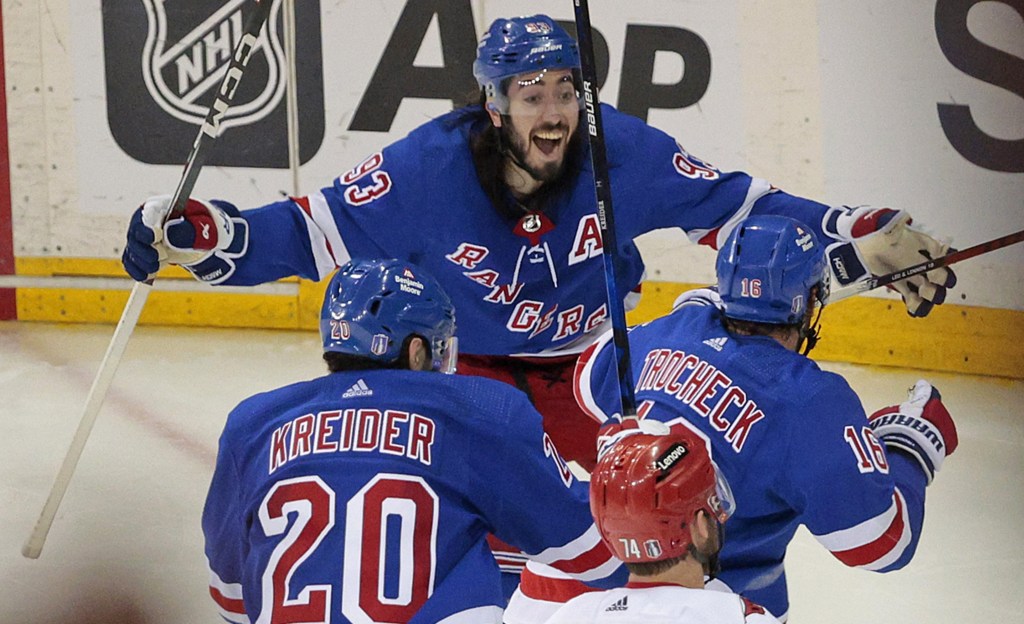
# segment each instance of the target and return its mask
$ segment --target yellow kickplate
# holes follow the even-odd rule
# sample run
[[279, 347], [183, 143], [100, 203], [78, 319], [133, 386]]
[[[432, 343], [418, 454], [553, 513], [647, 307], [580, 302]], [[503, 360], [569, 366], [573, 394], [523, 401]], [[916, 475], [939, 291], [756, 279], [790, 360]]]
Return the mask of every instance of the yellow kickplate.
[[[827, 307], [822, 316], [822, 339], [814, 352], [814, 359], [1024, 379], [1024, 311], [951, 305], [937, 306], [927, 318], [910, 318], [899, 301], [860, 296], [847, 299]], [[140, 319], [142, 324], [316, 330], [325, 284], [293, 279], [286, 281], [298, 282], [298, 295], [277, 295], [233, 293], [152, 292]], [[128, 297], [128, 291], [70, 289], [18, 288], [17, 295], [18, 319], [29, 321], [117, 323]], [[125, 277], [119, 262], [112, 259], [16, 258], [17, 275]], [[626, 315], [629, 325], [645, 322], [668, 312], [679, 293], [699, 285], [663, 282], [645, 282], [639, 307]], [[157, 279], [192, 279], [184, 270], [173, 266], [160, 273]]]

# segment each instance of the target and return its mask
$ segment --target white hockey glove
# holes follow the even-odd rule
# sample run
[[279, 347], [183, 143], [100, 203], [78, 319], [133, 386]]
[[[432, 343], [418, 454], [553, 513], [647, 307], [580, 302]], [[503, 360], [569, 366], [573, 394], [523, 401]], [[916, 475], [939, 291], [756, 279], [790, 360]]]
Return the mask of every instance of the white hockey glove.
[[[869, 277], [869, 273], [879, 277], [947, 254], [950, 246], [912, 226], [912, 219], [905, 211], [886, 208], [855, 207], [840, 207], [827, 211], [822, 223], [824, 232], [838, 241], [828, 246], [826, 252], [832, 273], [833, 284], [844, 286]], [[934, 306], [944, 303], [947, 289], [956, 285], [956, 276], [950, 269], [943, 267], [894, 283], [888, 287], [900, 292], [910, 317], [925, 317]]]
[[909, 453], [917, 459], [926, 473], [929, 485], [945, 459], [955, 451], [958, 445], [958, 435], [954, 421], [941, 401], [941, 394], [928, 381], [920, 380], [909, 390], [909, 399], [899, 405], [887, 407], [877, 411], [869, 417], [869, 423], [876, 436], [888, 447]]
[[712, 285], [704, 288], [698, 288], [683, 292], [676, 298], [672, 306], [672, 311], [682, 306], [687, 305], [714, 306], [720, 310], [724, 310], [721, 298], [717, 290], [717, 286]]
[[642, 419], [637, 421], [627, 421], [623, 423], [617, 423], [601, 428], [597, 440], [597, 457], [598, 461], [620, 441], [625, 438], [638, 434], [663, 435], [670, 433], [670, 428], [664, 423], [660, 421]]
[[145, 281], [152, 278], [162, 266], [169, 263], [183, 266], [201, 281], [217, 285], [227, 279], [235, 270], [234, 259], [246, 254], [248, 242], [248, 226], [236, 207], [226, 202], [208, 202], [192, 199], [188, 200], [183, 214], [170, 219], [161, 227], [161, 223], [170, 209], [171, 196], [156, 196], [148, 199], [134, 214], [129, 225], [126, 244], [122, 257], [122, 263], [127, 273], [137, 281]]

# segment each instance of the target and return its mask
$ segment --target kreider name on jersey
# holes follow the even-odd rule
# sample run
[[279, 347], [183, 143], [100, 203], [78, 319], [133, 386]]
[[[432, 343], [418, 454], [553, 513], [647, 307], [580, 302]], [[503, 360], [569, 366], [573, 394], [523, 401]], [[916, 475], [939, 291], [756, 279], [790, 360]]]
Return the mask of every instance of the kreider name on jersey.
[[419, 414], [389, 409], [360, 408], [324, 411], [315, 415], [305, 414], [287, 422], [273, 431], [269, 450], [268, 475], [283, 465], [297, 458], [314, 454], [342, 452], [376, 452], [405, 457], [430, 466], [435, 427], [434, 420]]

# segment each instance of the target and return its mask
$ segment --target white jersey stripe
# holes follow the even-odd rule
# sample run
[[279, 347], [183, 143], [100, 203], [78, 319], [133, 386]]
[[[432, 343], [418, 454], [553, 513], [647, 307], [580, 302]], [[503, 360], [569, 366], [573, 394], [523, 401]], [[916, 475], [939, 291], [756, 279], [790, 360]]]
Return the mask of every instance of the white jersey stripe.
[[814, 536], [822, 545], [831, 551], [837, 552], [846, 551], [873, 542], [883, 534], [890, 527], [898, 510], [895, 498], [890, 507], [880, 514], [851, 527], [825, 534]]
[[903, 553], [911, 541], [912, 534], [909, 519], [906, 515], [906, 503], [900, 490], [896, 487], [890, 507], [880, 514], [849, 528], [822, 535], [815, 535], [816, 539], [833, 553], [842, 553], [865, 547], [869, 548], [897, 522], [902, 526], [899, 536], [892, 547], [881, 553], [879, 557], [869, 562], [856, 566], [864, 569], [875, 570], [883, 568], [897, 560]]
[[303, 211], [306, 221], [312, 251], [316, 262], [319, 278], [323, 279], [332, 273], [336, 267], [343, 265], [351, 259], [350, 255], [340, 235], [326, 199], [320, 191], [307, 195], [310, 210], [308, 215]]
[[[241, 583], [228, 583], [222, 580], [209, 566], [208, 562], [210, 592], [216, 603], [220, 617], [234, 624], [249, 624], [250, 620], [241, 605], [243, 598], [243, 589]], [[233, 603], [239, 605], [239, 609], [233, 608]]]
[[577, 370], [574, 382], [574, 389], [577, 401], [588, 414], [604, 423], [610, 419], [609, 415], [604, 413], [594, 398], [591, 388], [594, 363], [599, 353], [613, 337], [613, 332], [610, 328], [596, 340], [591, 352], [591, 356], [581, 369]]
[[892, 548], [882, 556], [873, 562], [858, 566], [863, 569], [874, 571], [882, 569], [893, 563], [900, 558], [912, 540], [912, 531], [909, 520], [906, 513], [906, 503], [900, 490], [896, 487], [894, 496], [899, 498], [899, 507], [903, 512], [903, 523], [902, 531], [898, 540]]
[[[736, 225], [750, 214], [754, 203], [762, 197], [774, 191], [767, 181], [757, 178], [752, 178], [745, 198], [742, 204], [716, 232], [716, 248], [720, 249]], [[693, 229], [686, 232], [688, 239], [696, 244], [713, 230], [703, 229]]]
[[577, 538], [562, 546], [548, 548], [534, 555], [528, 555], [531, 560], [550, 565], [555, 562], [565, 560], [570, 560], [590, 551], [601, 542], [601, 536], [596, 526], [592, 524], [588, 530]]

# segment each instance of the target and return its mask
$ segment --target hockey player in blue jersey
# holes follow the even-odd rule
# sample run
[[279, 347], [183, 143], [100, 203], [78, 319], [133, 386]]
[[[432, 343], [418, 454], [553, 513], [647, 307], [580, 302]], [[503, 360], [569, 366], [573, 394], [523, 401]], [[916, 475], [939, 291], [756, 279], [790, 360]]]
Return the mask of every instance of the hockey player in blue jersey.
[[331, 279], [321, 313], [321, 337], [329, 375], [253, 396], [240, 403], [227, 418], [202, 520], [211, 580], [210, 590], [224, 618], [231, 622], [320, 622], [501, 623], [504, 603], [499, 570], [485, 539], [492, 532], [535, 558], [583, 580], [620, 584], [626, 578], [620, 564], [603, 545], [589, 511], [586, 485], [575, 481], [524, 394], [506, 384], [484, 378], [434, 373], [453, 371], [456, 360], [454, 308], [446, 294], [426, 272], [403, 261], [350, 261]]
[[[730, 234], [717, 258], [717, 289], [686, 296], [669, 315], [632, 329], [629, 336], [638, 412], [650, 428], [661, 422], [674, 429], [691, 428], [706, 441], [719, 468], [733, 487], [737, 509], [728, 524], [728, 536], [721, 554], [721, 581], [731, 589], [764, 606], [784, 621], [789, 610], [783, 562], [787, 545], [801, 524], [844, 564], [882, 573], [901, 568], [911, 560], [920, 536], [924, 512], [925, 489], [958, 442], [956, 428], [936, 389], [923, 380], [914, 385], [906, 402], [866, 415], [859, 399], [842, 376], [822, 370], [805, 355], [816, 339], [818, 305], [828, 292], [828, 274], [818, 237], [804, 225], [781, 216], [755, 216], [742, 221]], [[602, 423], [616, 423], [620, 403], [614, 354], [606, 335], [580, 357], [575, 383], [582, 406]], [[612, 424], [602, 430], [601, 443], [606, 447], [635, 430]]]
[[[443, 286], [460, 308], [460, 373], [488, 376], [514, 384], [529, 395], [545, 419], [545, 427], [563, 454], [589, 470], [594, 464], [596, 425], [576, 407], [570, 379], [576, 358], [605, 325], [608, 315], [602, 263], [603, 245], [596, 211], [591, 164], [579, 130], [582, 107], [577, 43], [550, 17], [538, 15], [496, 20], [481, 39], [473, 72], [481, 88], [480, 103], [431, 120], [348, 170], [320, 191], [241, 212], [225, 201], [190, 201], [184, 215], [160, 227], [170, 198], [152, 198], [132, 217], [122, 263], [137, 281], [152, 277], [163, 263], [182, 264], [199, 279], [214, 284], [252, 285], [294, 275], [320, 281], [351, 257], [401, 258], [426, 268]], [[807, 223], [828, 249], [836, 277], [844, 283], [909, 266], [944, 253], [947, 246], [913, 228], [905, 211], [834, 207], [790, 195], [746, 173], [722, 171], [688, 152], [671, 136], [605, 104], [602, 109], [619, 249], [610, 250], [619, 260], [618, 289], [632, 306], [645, 267], [633, 239], [657, 228], [680, 228], [692, 242], [718, 247], [741, 219], [750, 214], [785, 214]], [[922, 316], [941, 301], [955, 278], [945, 268], [897, 284], [912, 315]]]

